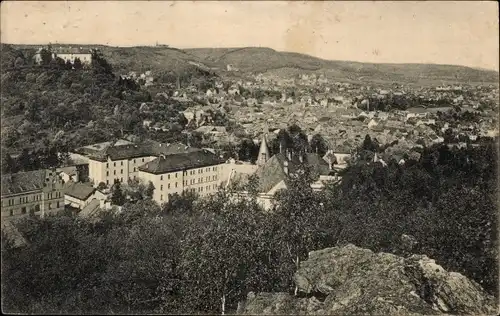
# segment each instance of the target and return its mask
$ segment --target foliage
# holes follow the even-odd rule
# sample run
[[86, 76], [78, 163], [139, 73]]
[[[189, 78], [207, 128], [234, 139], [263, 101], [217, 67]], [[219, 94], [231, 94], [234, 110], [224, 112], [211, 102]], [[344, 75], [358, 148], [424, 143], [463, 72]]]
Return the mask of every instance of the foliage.
[[116, 179], [115, 180], [114, 184], [112, 188], [112, 193], [111, 200], [114, 205], [116, 205], [121, 206], [125, 204], [126, 200], [126, 198], [122, 191], [120, 181]]

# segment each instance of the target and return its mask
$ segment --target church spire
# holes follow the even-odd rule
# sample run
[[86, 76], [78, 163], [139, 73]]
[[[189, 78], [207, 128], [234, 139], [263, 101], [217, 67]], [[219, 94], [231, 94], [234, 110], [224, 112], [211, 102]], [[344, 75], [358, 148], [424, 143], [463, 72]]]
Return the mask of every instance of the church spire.
[[267, 134], [263, 134], [259, 150], [257, 162], [258, 165], [262, 165], [266, 163], [266, 162], [269, 158], [270, 154], [269, 149], [267, 143]]

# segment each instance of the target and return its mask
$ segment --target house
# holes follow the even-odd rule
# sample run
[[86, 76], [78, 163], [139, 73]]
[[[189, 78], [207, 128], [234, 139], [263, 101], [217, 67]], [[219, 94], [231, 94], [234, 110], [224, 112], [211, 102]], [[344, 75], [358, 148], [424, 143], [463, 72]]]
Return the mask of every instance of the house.
[[[289, 184], [290, 176], [295, 175], [301, 172], [301, 166], [305, 165], [309, 166], [312, 175], [316, 180], [310, 185], [314, 190], [320, 190], [324, 187], [324, 183], [330, 181], [334, 181], [338, 178], [330, 175], [330, 170], [328, 165], [321, 157], [316, 154], [308, 153], [302, 155], [294, 154], [290, 151], [285, 154], [279, 153], [270, 158], [256, 170], [255, 174], [257, 181], [257, 191], [258, 189], [257, 201], [264, 209], [268, 210], [272, 208], [274, 204], [274, 197], [277, 192], [281, 190], [286, 189]], [[249, 175], [243, 175], [233, 172], [230, 177], [226, 186], [233, 190], [232, 195], [234, 199], [249, 198], [249, 193], [244, 188], [249, 179]]]
[[[52, 48], [51, 50], [53, 59], [57, 58], [61, 58], [66, 62], [68, 61], [72, 63], [78, 58], [82, 64], [90, 65], [91, 61], [91, 50], [86, 50], [81, 47], [80, 48], [68, 47], [61, 47], [57, 48]], [[42, 60], [41, 53], [43, 48], [39, 48], [33, 57], [36, 64], [40, 64]]]
[[148, 162], [153, 160], [163, 154], [165, 155], [177, 153], [187, 153], [201, 150], [202, 149], [192, 148], [180, 143], [166, 144], [153, 141], [147, 141], [137, 144], [124, 140], [119, 140], [115, 142], [108, 142], [82, 147], [76, 150], [77, 153], [84, 156], [88, 159], [89, 171], [89, 180], [93, 182], [96, 187], [102, 182], [106, 185], [112, 185], [116, 179], [122, 182], [138, 178], [139, 173], [138, 168]]
[[67, 167], [57, 168], [56, 171], [59, 176], [63, 181], [65, 183], [72, 181], [74, 182], [78, 182], [79, 180], [78, 170], [76, 166], [71, 166]]
[[1, 214], [2, 220], [7, 219], [15, 219], [29, 215], [41, 216], [58, 212], [64, 210], [64, 195], [62, 192], [63, 186], [63, 182], [55, 170], [45, 169], [1, 175]]
[[82, 183], [77, 183], [71, 182], [66, 185], [64, 189], [65, 200], [65, 204], [74, 208], [83, 209], [87, 205], [94, 199], [101, 200], [106, 200], [106, 195], [95, 188], [88, 184]]
[[371, 119], [367, 125], [367, 126], [369, 129], [373, 129], [374, 127], [378, 125], [378, 123], [375, 119]]
[[5, 232], [5, 237], [8, 239], [12, 242], [14, 247], [16, 248], [28, 245], [28, 243], [26, 239], [19, 231], [14, 225], [11, 221], [2, 221], [1, 225], [1, 229], [4, 234]]
[[168, 202], [170, 195], [176, 193], [180, 194], [184, 191], [190, 191], [195, 192], [202, 196], [213, 193], [217, 191], [220, 183], [220, 175], [224, 162], [221, 158], [209, 151], [200, 149], [193, 151], [168, 154], [161, 154], [138, 168], [139, 171], [138, 178], [146, 182], [151, 181], [155, 188], [153, 198], [156, 202], [161, 203]]

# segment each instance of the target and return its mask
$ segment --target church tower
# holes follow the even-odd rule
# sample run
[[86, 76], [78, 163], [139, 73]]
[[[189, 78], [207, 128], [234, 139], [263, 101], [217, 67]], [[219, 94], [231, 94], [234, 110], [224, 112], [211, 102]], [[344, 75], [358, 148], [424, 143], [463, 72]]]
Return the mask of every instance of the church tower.
[[257, 161], [256, 163], [260, 166], [265, 164], [270, 157], [270, 154], [267, 142], [267, 138], [266, 135], [268, 134], [263, 134], [262, 139], [259, 150]]

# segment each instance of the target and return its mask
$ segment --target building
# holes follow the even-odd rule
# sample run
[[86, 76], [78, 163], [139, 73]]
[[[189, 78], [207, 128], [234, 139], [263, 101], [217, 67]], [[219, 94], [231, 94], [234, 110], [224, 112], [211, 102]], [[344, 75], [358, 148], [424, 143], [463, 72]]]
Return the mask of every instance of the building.
[[267, 135], [263, 135], [260, 146], [258, 156], [256, 163], [258, 166], [265, 164], [266, 161], [270, 158], [270, 154], [268, 146], [267, 137]]
[[64, 197], [65, 205], [67, 205], [81, 210], [82, 209], [95, 199], [100, 200], [106, 200], [106, 195], [90, 185], [82, 183], [75, 182], [71, 182], [66, 185], [64, 189]]
[[153, 199], [159, 203], [167, 202], [169, 194], [180, 193], [189, 189], [203, 196], [217, 191], [220, 184], [224, 161], [211, 151], [187, 146], [180, 143], [166, 144], [150, 141], [138, 144], [123, 140], [115, 142], [108, 142], [80, 148], [78, 152], [88, 158], [89, 164], [89, 176], [95, 187], [102, 183], [109, 186], [117, 180], [121, 182], [127, 182], [131, 180], [141, 180], [146, 183], [152, 182], [155, 188]]
[[[62, 47], [57, 48], [51, 48], [52, 58], [54, 59], [58, 57], [62, 59], [66, 62], [69, 61], [73, 64], [76, 58], [80, 59], [82, 65], [90, 65], [91, 61], [91, 50], [89, 49], [86, 50], [82, 48]], [[41, 48], [35, 53], [34, 58], [35, 63], [40, 64], [42, 60], [41, 52], [43, 48]]]
[[[326, 182], [335, 181], [339, 179], [332, 174], [327, 162], [318, 155], [313, 153], [297, 154], [293, 154], [290, 150], [285, 153], [279, 153], [266, 160], [256, 171], [253, 175], [255, 175], [257, 180], [257, 202], [266, 210], [273, 208], [275, 193], [288, 187], [291, 175], [298, 174], [303, 166], [309, 167], [312, 176], [315, 180], [310, 186], [315, 190], [319, 190], [323, 189]], [[243, 174], [233, 171], [228, 180], [226, 186], [234, 190], [233, 197], [238, 198], [246, 198], [250, 195], [244, 188], [249, 179], [250, 174]]]
[[163, 154], [156, 158], [139, 167], [139, 178], [146, 182], [152, 182], [155, 189], [153, 195], [153, 199], [159, 203], [164, 203], [169, 200], [169, 196], [176, 193], [180, 194], [184, 191], [190, 191], [195, 192], [201, 196], [215, 193], [219, 188], [224, 161], [216, 155], [208, 150], [197, 150], [197, 151], [169, 154], [167, 155]]
[[29, 215], [43, 216], [47, 214], [55, 213], [64, 210], [64, 203], [63, 182], [54, 170], [43, 169], [33, 171], [2, 175], [1, 180], [1, 202], [2, 208], [1, 212], [2, 220], [7, 219], [15, 219]]

